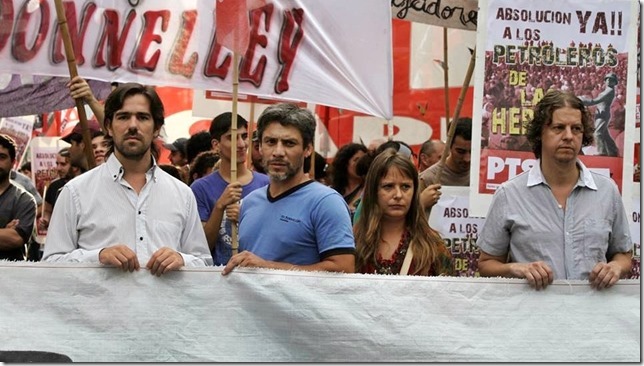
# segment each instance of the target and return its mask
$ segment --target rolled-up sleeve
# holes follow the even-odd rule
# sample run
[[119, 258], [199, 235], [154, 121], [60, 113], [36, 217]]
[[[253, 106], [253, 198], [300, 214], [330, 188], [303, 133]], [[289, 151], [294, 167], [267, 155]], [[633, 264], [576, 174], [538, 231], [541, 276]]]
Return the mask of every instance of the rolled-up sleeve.
[[507, 226], [507, 221], [508, 205], [507, 196], [504, 187], [500, 186], [497, 190], [494, 195], [489, 209], [482, 229], [477, 241], [480, 250], [488, 254], [495, 256], [505, 255], [509, 251], [511, 236]]

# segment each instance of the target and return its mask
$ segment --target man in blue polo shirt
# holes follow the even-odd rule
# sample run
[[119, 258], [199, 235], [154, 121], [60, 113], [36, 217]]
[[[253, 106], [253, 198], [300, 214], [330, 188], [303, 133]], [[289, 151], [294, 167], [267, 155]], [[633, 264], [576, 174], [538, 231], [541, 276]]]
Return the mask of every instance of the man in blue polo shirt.
[[222, 272], [225, 276], [237, 266], [353, 273], [355, 269], [355, 245], [348, 208], [342, 197], [336, 191], [313, 180], [304, 173], [304, 159], [313, 153], [313, 139], [315, 131], [315, 118], [310, 111], [293, 104], [279, 104], [268, 107], [258, 119], [258, 132], [264, 167], [270, 179], [270, 185], [254, 191], [245, 198], [241, 206], [239, 231], [240, 253], [232, 257]]

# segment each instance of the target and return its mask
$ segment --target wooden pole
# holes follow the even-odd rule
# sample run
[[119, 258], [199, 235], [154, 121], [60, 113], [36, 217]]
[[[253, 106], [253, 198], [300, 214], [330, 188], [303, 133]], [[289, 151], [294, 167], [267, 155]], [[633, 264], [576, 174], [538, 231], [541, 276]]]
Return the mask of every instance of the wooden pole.
[[[71, 78], [78, 76], [75, 54], [70, 35], [62, 0], [55, 0], [55, 4], [58, 22], [64, 46], [70, 77]], [[89, 130], [86, 113], [84, 107], [84, 101], [79, 97], [75, 102], [79, 118], [79, 122], [82, 129], [82, 135], [84, 146], [84, 151], [87, 158], [88, 168], [91, 169], [96, 166], [93, 152], [91, 144], [91, 136]]]
[[[446, 144], [446, 149], [449, 149], [452, 143], [453, 137], [455, 130], [456, 123], [460, 115], [460, 113], [467, 91], [469, 87], [472, 76], [474, 69], [476, 58], [476, 48], [472, 52], [468, 68], [457, 103], [451, 123], [449, 125]], [[440, 164], [438, 168], [437, 179], [440, 183], [444, 165], [448, 154], [443, 153], [441, 157]]]
[[[237, 120], [239, 75], [239, 56], [238, 52], [233, 52], [233, 67], [232, 110], [231, 133], [231, 183], [236, 182], [237, 180]], [[235, 223], [232, 227], [232, 256], [238, 253], [239, 244], [238, 233], [238, 227]]]
[[443, 31], [443, 63], [444, 77], [445, 111], [445, 117], [449, 125], [450, 108], [449, 95], [449, 78], [448, 55], [448, 28], [444, 26]]
[[247, 132], [250, 139], [250, 147], [249, 151], [251, 156], [247, 160], [247, 165], [248, 169], [253, 170], [253, 163], [252, 156], [254, 148], [254, 142], [252, 141], [252, 137], [255, 130], [255, 125], [254, 121], [255, 117], [255, 96], [249, 96], [250, 100], [250, 117], [248, 123], [248, 127]]

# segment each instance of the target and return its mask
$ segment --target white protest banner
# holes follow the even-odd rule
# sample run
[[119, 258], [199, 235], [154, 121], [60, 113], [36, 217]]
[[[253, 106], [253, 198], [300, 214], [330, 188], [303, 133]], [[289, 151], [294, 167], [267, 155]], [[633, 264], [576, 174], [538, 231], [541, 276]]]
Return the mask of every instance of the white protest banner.
[[475, 31], [477, 26], [477, 22], [478, 0], [391, 0], [392, 18], [424, 23], [437, 26], [451, 28], [457, 28], [466, 30]]
[[228, 276], [221, 276], [221, 268], [189, 269], [154, 277], [145, 269], [132, 273], [113, 268], [92, 268], [81, 265], [54, 266], [43, 262], [34, 264], [0, 263], [0, 331], [3, 351], [47, 351], [65, 355], [75, 362], [472, 362], [636, 362], [640, 359], [640, 282], [624, 279], [608, 290], [596, 291], [585, 281], [556, 281], [544, 291], [532, 290], [525, 280], [510, 279], [366, 275], [250, 269], [237, 269]]
[[[477, 33], [477, 63], [475, 73], [474, 111], [473, 120], [482, 122], [473, 124], [471, 178], [472, 189], [470, 198], [472, 214], [479, 216], [485, 215], [495, 189], [502, 183], [531, 167], [530, 161], [534, 156], [525, 136], [525, 125], [532, 118], [533, 108], [550, 88], [572, 91], [588, 105], [595, 118], [607, 118], [599, 112], [595, 98], [603, 92], [613, 95], [608, 106], [603, 106], [612, 118], [595, 132], [595, 144], [583, 149], [584, 155], [579, 157], [589, 168], [606, 169], [620, 188], [627, 210], [631, 203], [632, 184], [626, 179], [632, 172], [634, 124], [624, 122], [634, 120], [637, 55], [636, 50], [637, 2], [626, 0], [605, 1], [599, 0], [481, 0]], [[618, 84], [610, 89], [604, 79], [608, 76], [616, 78]]]
[[15, 165], [15, 167], [19, 167], [21, 163], [32, 136], [33, 127], [35, 120], [35, 116], [19, 116], [17, 117], [9, 117], [0, 119], [0, 133], [8, 135], [14, 140], [17, 146]]
[[430, 226], [440, 234], [452, 255], [454, 266], [454, 276], [478, 277], [478, 264], [479, 250], [477, 244], [478, 235], [486, 219], [479, 217], [470, 216], [469, 187], [461, 187], [445, 186], [441, 188], [442, 195], [439, 200], [432, 208], [429, 220]]
[[[391, 10], [389, 0], [325, 0], [266, 0], [249, 11], [251, 35], [248, 48], [240, 64], [239, 92], [266, 98], [310, 102], [348, 109], [388, 118], [393, 115], [392, 96]], [[184, 0], [167, 2], [153, 1], [132, 2], [103, 0], [63, 1], [74, 46], [79, 73], [82, 77], [110, 81], [131, 81], [145, 84], [173, 86], [230, 92], [232, 88], [232, 53], [215, 42], [215, 1]], [[0, 72], [68, 76], [53, 0], [33, 1], [6, 0], [0, 8]]]

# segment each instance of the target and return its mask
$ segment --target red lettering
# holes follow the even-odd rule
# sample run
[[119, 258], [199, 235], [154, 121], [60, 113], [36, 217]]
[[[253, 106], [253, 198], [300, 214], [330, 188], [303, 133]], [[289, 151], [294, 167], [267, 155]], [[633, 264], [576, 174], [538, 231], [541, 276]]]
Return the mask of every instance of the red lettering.
[[284, 22], [281, 33], [278, 54], [278, 62], [282, 65], [275, 86], [276, 93], [280, 94], [289, 90], [288, 78], [294, 62], [298, 47], [303, 37], [304, 32], [302, 26], [304, 15], [303, 9], [295, 9], [292, 11], [285, 11], [284, 16]]
[[[116, 10], [106, 9], [103, 14], [105, 25], [101, 35], [97, 51], [95, 55], [94, 64], [95, 67], [101, 67], [106, 65], [104, 55], [107, 51], [107, 69], [112, 71], [117, 69], [122, 66], [121, 56], [125, 42], [133, 21], [136, 16], [136, 11], [132, 9], [127, 15], [124, 24], [120, 38], [118, 34], [119, 16]], [[107, 43], [107, 50], [105, 50]]]
[[25, 1], [18, 14], [17, 19], [16, 28], [12, 44], [12, 54], [15, 60], [22, 62], [26, 62], [34, 58], [43, 44], [48, 31], [50, 20], [50, 10], [48, 2], [41, 2], [38, 8], [40, 11], [40, 25], [36, 37], [30, 49], [26, 44], [26, 36], [31, 15], [37, 12], [31, 13], [26, 10], [30, 2], [29, 1]]
[[182, 23], [180, 27], [180, 30], [177, 35], [169, 63], [169, 73], [182, 75], [188, 78], [191, 78], [195, 70], [198, 59], [198, 54], [194, 51], [190, 56], [190, 58], [187, 63], [182, 63], [185, 56], [186, 50], [194, 30], [197, 17], [197, 10], [191, 10], [189, 11], [184, 11], [182, 15]]
[[268, 33], [270, 29], [270, 25], [274, 8], [274, 4], [269, 4], [263, 7], [254, 9], [250, 12], [250, 17], [251, 27], [250, 32], [249, 45], [241, 63], [240, 68], [239, 80], [249, 82], [258, 87], [261, 85], [267, 62], [266, 56], [261, 56], [255, 69], [251, 70], [252, 64], [255, 57], [256, 47], [266, 48], [268, 41], [266, 35], [259, 33], [262, 15], [264, 18], [264, 31]]
[[[230, 53], [227, 54], [222, 62], [217, 66], [217, 61], [220, 55], [222, 48], [216, 41], [216, 34], [217, 33], [213, 32], [211, 43], [204, 67], [204, 76], [209, 77], [216, 77], [221, 79], [225, 79], [229, 69], [232, 62], [232, 58]], [[213, 24], [214, 22], [214, 15], [215, 15], [213, 11]]]
[[132, 60], [131, 61], [131, 68], [134, 70], [146, 70], [151, 72], [155, 70], [160, 56], [161, 51], [157, 49], [148, 61], [145, 60], [146, 55], [153, 41], [159, 45], [162, 41], [162, 37], [154, 32], [155, 27], [158, 20], [162, 19], [161, 29], [164, 33], [167, 29], [170, 15], [170, 11], [166, 10], [160, 10], [158, 11], [148, 11], [143, 14], [143, 26], [141, 37], [140, 37]]
[[[80, 30], [78, 29], [78, 25], [75, 2], [71, 1], [63, 3], [65, 11], [68, 27], [74, 50], [75, 58], [78, 65], [83, 65], [85, 61], [83, 54], [83, 46], [89, 22], [97, 8], [96, 4], [92, 2], [87, 3], [83, 8], [81, 20]], [[66, 60], [63, 52], [63, 43], [59, 25], [56, 25], [54, 32], [55, 43], [52, 52], [52, 60], [55, 65]]]
[[13, 26], [14, 13], [13, 2], [12, 0], [2, 0], [0, 8], [0, 52], [4, 49], [11, 34]]

